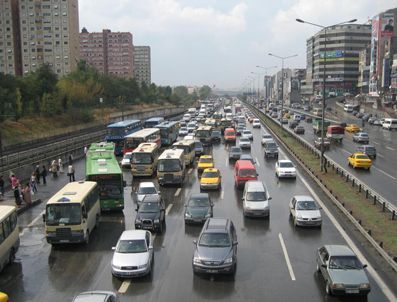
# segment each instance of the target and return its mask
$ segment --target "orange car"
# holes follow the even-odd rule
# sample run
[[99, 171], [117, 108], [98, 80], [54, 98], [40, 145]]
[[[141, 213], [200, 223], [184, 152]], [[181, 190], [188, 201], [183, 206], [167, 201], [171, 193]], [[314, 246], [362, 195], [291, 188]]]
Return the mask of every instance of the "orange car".
[[225, 143], [231, 142], [235, 142], [236, 140], [236, 133], [235, 129], [231, 128], [226, 128], [224, 131], [224, 139]]

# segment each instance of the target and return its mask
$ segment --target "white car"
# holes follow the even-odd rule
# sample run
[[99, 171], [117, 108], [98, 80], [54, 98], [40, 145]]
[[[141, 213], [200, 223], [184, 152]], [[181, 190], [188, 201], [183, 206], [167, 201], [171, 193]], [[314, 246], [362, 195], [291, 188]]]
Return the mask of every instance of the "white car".
[[123, 157], [121, 161], [120, 162], [122, 168], [131, 168], [131, 162], [132, 152], [126, 152]]
[[241, 135], [247, 137], [251, 140], [253, 140], [253, 135], [251, 131], [247, 129], [246, 129], [244, 130], [243, 130]]
[[261, 126], [259, 119], [254, 119], [252, 124], [253, 128], [260, 128]]
[[112, 248], [114, 251], [113, 257], [111, 263], [111, 271], [114, 276], [119, 277], [124, 277], [128, 278], [142, 276], [146, 275], [151, 273], [154, 258], [153, 243], [153, 238], [151, 233], [146, 230], [128, 230], [123, 232], [118, 241], [116, 246]]
[[140, 182], [137, 190], [135, 194], [135, 200], [139, 205], [147, 195], [160, 195], [160, 192], [157, 188], [153, 182]]
[[179, 130], [179, 136], [184, 136], [188, 134], [188, 128], [186, 127], [181, 127]]
[[265, 132], [262, 134], [262, 137], [261, 144], [264, 145], [266, 141], [271, 140], [273, 140], [273, 138], [269, 133]]
[[184, 121], [189, 122], [191, 119], [191, 115], [189, 114], [185, 114], [183, 117], [183, 119]]
[[275, 165], [275, 172], [277, 177], [280, 178], [296, 178], [296, 169], [292, 162], [289, 160], [278, 160]]
[[248, 136], [241, 136], [239, 140], [239, 147], [242, 149], [250, 149], [251, 147], [251, 142]]
[[195, 139], [194, 135], [186, 135], [186, 137], [185, 135], [183, 139], [186, 140], [195, 140]]
[[320, 209], [317, 204], [311, 196], [297, 195], [290, 200], [289, 206], [290, 216], [293, 220], [294, 226], [315, 226], [321, 228], [322, 224], [322, 218], [321, 214]]
[[90, 291], [81, 293], [73, 299], [73, 302], [114, 302], [118, 301], [117, 296], [114, 292], [108, 291], [94, 290], [96, 291]]

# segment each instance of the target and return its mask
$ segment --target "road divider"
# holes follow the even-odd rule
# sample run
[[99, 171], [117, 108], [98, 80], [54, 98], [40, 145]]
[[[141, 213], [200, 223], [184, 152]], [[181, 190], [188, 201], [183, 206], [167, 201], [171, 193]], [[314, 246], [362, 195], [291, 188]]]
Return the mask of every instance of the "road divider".
[[128, 289], [131, 284], [131, 280], [125, 280], [121, 285], [119, 289], [118, 288], [118, 293], [122, 294], [126, 293]]

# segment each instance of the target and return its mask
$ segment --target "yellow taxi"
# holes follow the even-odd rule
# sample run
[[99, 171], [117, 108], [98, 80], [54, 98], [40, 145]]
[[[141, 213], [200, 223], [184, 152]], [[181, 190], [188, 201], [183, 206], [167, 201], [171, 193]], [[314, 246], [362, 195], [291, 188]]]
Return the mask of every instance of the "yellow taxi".
[[366, 154], [357, 152], [359, 153], [354, 153], [348, 157], [348, 165], [354, 168], [363, 168], [369, 170], [372, 164], [372, 161]]
[[198, 172], [200, 173], [207, 168], [214, 168], [214, 163], [212, 155], [201, 155], [198, 162]]
[[9, 302], [9, 300], [8, 295], [2, 292], [0, 292], [0, 302]]
[[291, 117], [290, 113], [288, 112], [286, 113], [285, 113], [283, 118], [286, 119], [290, 119]]
[[345, 128], [345, 131], [351, 133], [355, 133], [360, 131], [361, 130], [359, 126], [355, 124], [347, 124]]
[[201, 176], [200, 183], [200, 189], [203, 190], [210, 189], [214, 189], [219, 190], [221, 187], [221, 175], [219, 169], [213, 168], [206, 168], [203, 172]]

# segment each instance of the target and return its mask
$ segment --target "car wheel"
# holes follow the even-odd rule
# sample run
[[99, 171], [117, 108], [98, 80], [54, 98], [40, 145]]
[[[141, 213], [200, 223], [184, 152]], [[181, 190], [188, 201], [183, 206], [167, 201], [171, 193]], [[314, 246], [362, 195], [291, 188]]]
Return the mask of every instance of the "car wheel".
[[13, 247], [10, 251], [9, 256], [9, 263], [11, 263], [15, 261], [15, 258], [16, 252], [14, 248]]
[[325, 289], [327, 294], [328, 295], [332, 295], [332, 291], [330, 287], [329, 281], [326, 281]]

